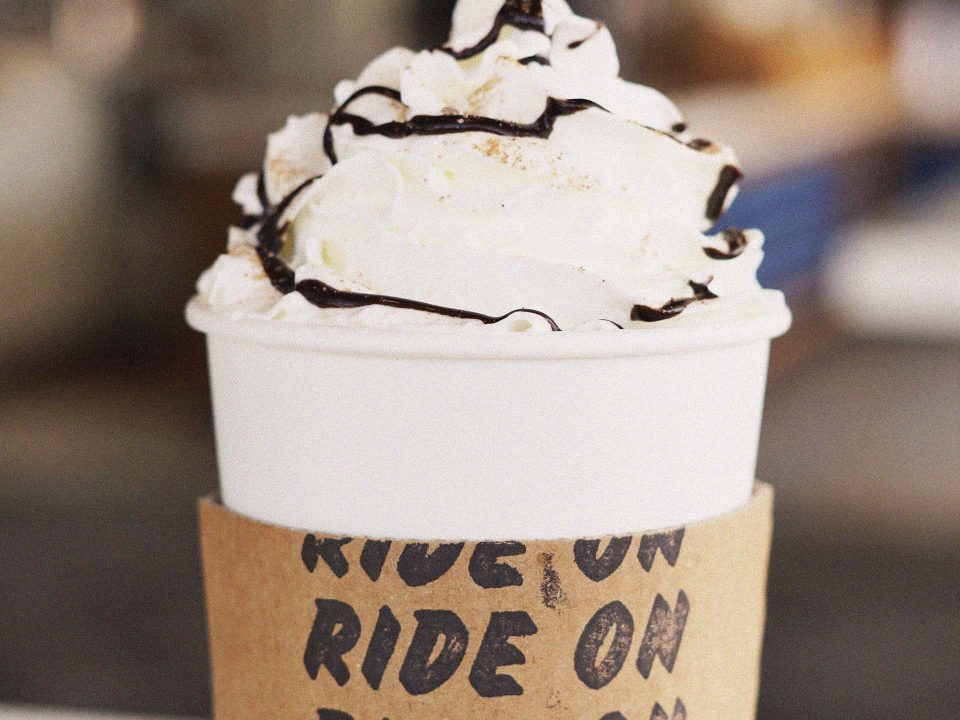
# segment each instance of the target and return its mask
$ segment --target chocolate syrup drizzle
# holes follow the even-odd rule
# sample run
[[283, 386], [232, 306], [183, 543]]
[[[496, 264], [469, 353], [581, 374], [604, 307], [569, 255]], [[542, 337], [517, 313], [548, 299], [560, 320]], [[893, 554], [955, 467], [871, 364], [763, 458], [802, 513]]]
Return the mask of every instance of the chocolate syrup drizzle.
[[416, 116], [407, 121], [393, 121], [377, 125], [367, 118], [347, 112], [347, 108], [360, 97], [376, 94], [398, 101], [402, 98], [398, 91], [382, 86], [368, 86], [357, 91], [331, 114], [324, 136], [324, 150], [334, 165], [337, 161], [332, 132], [333, 126], [350, 125], [356, 136], [380, 135], [392, 139], [401, 139], [413, 136], [425, 136], [479, 132], [503, 136], [548, 139], [552, 133], [557, 119], [589, 109], [607, 110], [595, 102], [584, 99], [566, 99], [548, 98], [546, 108], [538, 119], [528, 124], [505, 121], [487, 117], [455, 114], [447, 115], [424, 115]]
[[518, 314], [527, 313], [541, 317], [548, 323], [552, 331], [559, 332], [562, 328], [550, 317], [541, 311], [525, 308], [519, 308], [497, 317], [486, 315], [480, 313], [390, 296], [342, 291], [316, 280], [305, 280], [297, 284], [296, 289], [311, 303], [322, 308], [356, 308], [374, 305], [379, 305], [401, 309], [414, 310], [460, 319], [480, 321], [484, 324], [496, 324]]
[[546, 34], [546, 27], [541, 0], [507, 0], [497, 15], [490, 32], [475, 45], [458, 51], [446, 46], [439, 49], [458, 60], [465, 60], [476, 56], [482, 53], [497, 42], [503, 29], [509, 26], [526, 31], [534, 31]]
[[715, 299], [719, 297], [708, 288], [709, 283], [703, 284], [690, 281], [689, 284], [694, 293], [692, 298], [673, 299], [659, 309], [642, 305], [637, 305], [632, 309], [631, 320], [653, 323], [673, 318], [679, 315], [695, 302]]
[[712, 221], [716, 222], [722, 216], [730, 190], [742, 179], [743, 175], [740, 169], [732, 165], [727, 165], [722, 169], [718, 183], [713, 192], [708, 200], [706, 217]]
[[[262, 215], [243, 215], [240, 224], [246, 230], [256, 227], [257, 253], [265, 273], [274, 287], [283, 294], [298, 292], [310, 303], [321, 308], [355, 308], [376, 305], [419, 311], [490, 324], [499, 323], [519, 313], [529, 313], [543, 318], [556, 333], [562, 329], [552, 318], [537, 309], [519, 308], [499, 317], [397, 297], [340, 290], [315, 279], [297, 281], [295, 273], [279, 256], [289, 224], [281, 222], [292, 202], [322, 175], [306, 180], [274, 206], [270, 202], [266, 186], [265, 170], [261, 170], [257, 184], [257, 195], [262, 207]], [[542, 115], [532, 123], [526, 124], [468, 115], [416, 116], [408, 120], [376, 124], [365, 117], [348, 112], [350, 105], [361, 97], [376, 94], [401, 104], [402, 98], [400, 91], [382, 86], [370, 86], [359, 89], [331, 113], [323, 138], [324, 150], [333, 166], [338, 162], [332, 128], [348, 124], [357, 136], [379, 135], [390, 139], [474, 132], [479, 132], [509, 137], [550, 138], [557, 119], [590, 109], [606, 110], [595, 102], [585, 99], [549, 99]], [[499, 12], [489, 33], [474, 46], [458, 51], [445, 47], [440, 49], [460, 61], [479, 55], [495, 43], [506, 26], [546, 33], [541, 0], [507, 0]], [[660, 309], [636, 304], [631, 314], [633, 321], [656, 322], [675, 317], [695, 302], [718, 298], [707, 285], [689, 281], [694, 294], [692, 298], [673, 299]], [[724, 167], [717, 186], [708, 202], [707, 217], [713, 221], [720, 217], [729, 191], [742, 176], [738, 168], [729, 165]], [[703, 249], [709, 256], [718, 259], [731, 259], [742, 253], [746, 238], [732, 230], [725, 233], [730, 251], [723, 253], [712, 248]], [[520, 59], [521, 64], [537, 63], [549, 66], [549, 59], [539, 56]], [[687, 126], [681, 123], [673, 127], [674, 132], [684, 132]], [[584, 43], [589, 37], [568, 46], [574, 50]], [[695, 149], [705, 149], [695, 141], [688, 145]], [[606, 320], [619, 328], [624, 329], [618, 323]]]
[[262, 221], [266, 213], [266, 210], [269, 206], [269, 202], [266, 189], [266, 183], [265, 172], [261, 169], [257, 179], [256, 193], [261, 206], [261, 214], [246, 214], [242, 215], [238, 225], [243, 229], [248, 231]]
[[723, 232], [723, 240], [727, 243], [728, 250], [725, 252], [712, 247], [705, 247], [704, 251], [707, 256], [715, 260], [732, 260], [742, 255], [749, 243], [747, 236], [741, 229], [735, 228], [729, 228]]

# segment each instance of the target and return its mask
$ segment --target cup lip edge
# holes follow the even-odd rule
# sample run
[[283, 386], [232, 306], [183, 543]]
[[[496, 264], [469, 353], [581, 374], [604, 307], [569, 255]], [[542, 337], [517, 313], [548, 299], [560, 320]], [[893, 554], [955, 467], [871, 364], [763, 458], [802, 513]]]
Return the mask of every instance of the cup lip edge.
[[759, 310], [742, 318], [686, 326], [654, 327], [624, 332], [600, 331], [530, 334], [440, 333], [315, 325], [307, 326], [266, 319], [236, 318], [209, 306], [201, 296], [194, 296], [185, 308], [185, 320], [193, 329], [210, 337], [228, 338], [246, 344], [327, 354], [434, 359], [528, 360], [623, 357], [678, 354], [771, 340], [786, 334], [794, 319], [781, 291], [762, 290]]
[[459, 537], [438, 537], [425, 533], [370, 533], [361, 531], [357, 528], [340, 530], [326, 530], [301, 526], [315, 524], [300, 522], [286, 523], [273, 519], [266, 519], [266, 513], [253, 514], [233, 509], [222, 499], [222, 490], [202, 496], [196, 501], [199, 507], [208, 507], [258, 525], [293, 533], [313, 533], [329, 536], [352, 536], [403, 543], [460, 543], [476, 544], [484, 542], [516, 541], [534, 543], [572, 543], [590, 537], [612, 537], [618, 535], [638, 535], [666, 532], [682, 528], [688, 530], [723, 521], [733, 520], [750, 511], [760, 504], [772, 502], [775, 495], [774, 487], [770, 483], [760, 479], [754, 479], [747, 499], [730, 508], [718, 513], [681, 522], [664, 522], [648, 528], [587, 533], [564, 532], [532, 536], [522, 533], [464, 533]]

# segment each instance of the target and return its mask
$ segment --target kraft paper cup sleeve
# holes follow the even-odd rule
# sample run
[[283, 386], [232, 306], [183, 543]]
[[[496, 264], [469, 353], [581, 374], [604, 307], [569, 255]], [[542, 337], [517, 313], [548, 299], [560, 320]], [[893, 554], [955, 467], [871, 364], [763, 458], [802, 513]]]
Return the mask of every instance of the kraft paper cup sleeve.
[[755, 716], [772, 520], [772, 489], [760, 484], [748, 506], [728, 515], [684, 528], [611, 537], [548, 541], [426, 543], [338, 537], [275, 527], [232, 513], [210, 498], [199, 502], [211, 649], [215, 716], [221, 720], [293, 718], [328, 720], [392, 720], [457, 718], [623, 720], [747, 720]]

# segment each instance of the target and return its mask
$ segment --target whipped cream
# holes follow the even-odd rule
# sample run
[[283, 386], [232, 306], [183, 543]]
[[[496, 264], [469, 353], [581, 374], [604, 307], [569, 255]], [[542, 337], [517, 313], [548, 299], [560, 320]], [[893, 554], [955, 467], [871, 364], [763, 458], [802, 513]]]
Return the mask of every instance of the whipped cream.
[[658, 91], [621, 80], [615, 42], [604, 23], [576, 16], [563, 0], [459, 0], [448, 45], [419, 53], [397, 47], [374, 60], [355, 81], [342, 81], [335, 90], [336, 108], [330, 113], [290, 118], [285, 128], [270, 137], [262, 173], [242, 177], [233, 196], [245, 215], [244, 227], [231, 228], [228, 251], [200, 279], [197, 290], [209, 306], [236, 316], [328, 325], [454, 329], [500, 328], [512, 331], [638, 328], [714, 320], [726, 313], [750, 311], [764, 294], [755, 276], [763, 257], [763, 235], [755, 230], [706, 235], [735, 196], [740, 173], [732, 150], [692, 137], [678, 108]]

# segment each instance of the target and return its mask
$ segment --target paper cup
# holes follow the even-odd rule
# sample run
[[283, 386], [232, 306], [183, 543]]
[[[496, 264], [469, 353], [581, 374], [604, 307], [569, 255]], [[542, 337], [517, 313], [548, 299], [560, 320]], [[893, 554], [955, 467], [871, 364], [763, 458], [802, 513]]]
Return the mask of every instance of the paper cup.
[[373, 537], [481, 540], [571, 538], [683, 525], [722, 515], [746, 504], [753, 488], [770, 341], [789, 327], [791, 317], [780, 293], [765, 292], [762, 310], [731, 322], [634, 330], [537, 334], [425, 333], [305, 326], [272, 321], [230, 319], [195, 297], [186, 310], [189, 324], [207, 334], [222, 500], [231, 511], [280, 526]]

